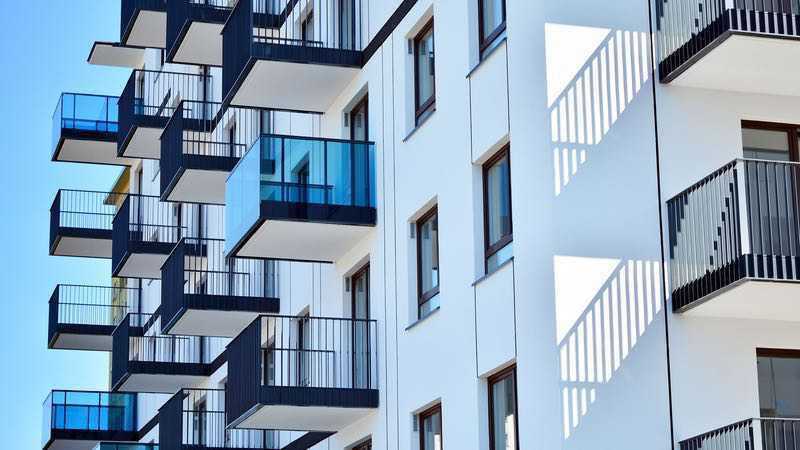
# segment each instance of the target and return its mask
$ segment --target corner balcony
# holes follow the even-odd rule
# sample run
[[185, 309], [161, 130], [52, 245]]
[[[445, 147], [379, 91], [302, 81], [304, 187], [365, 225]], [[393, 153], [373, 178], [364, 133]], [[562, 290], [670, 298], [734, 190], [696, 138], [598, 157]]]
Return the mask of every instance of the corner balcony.
[[129, 166], [133, 163], [130, 159], [117, 157], [118, 113], [118, 97], [85, 94], [63, 93], [60, 98], [53, 116], [53, 148], [52, 161]]
[[227, 429], [225, 421], [225, 391], [206, 389], [181, 389], [159, 409], [159, 438], [160, 450], [188, 450], [232, 448], [241, 449], [261, 449], [280, 450], [278, 432], [263, 430], [243, 430]]
[[215, 213], [221, 217], [221, 211], [215, 211], [218, 207], [208, 205], [162, 202], [158, 197], [135, 194], [128, 194], [113, 219], [112, 230], [112, 275], [118, 277], [156, 279], [161, 278], [161, 267], [180, 239], [199, 235], [206, 220], [203, 215]]
[[162, 200], [217, 204], [225, 204], [225, 182], [229, 174], [252, 143], [259, 135], [262, 110], [258, 109], [229, 107], [222, 110], [220, 103], [184, 101], [179, 104], [161, 136], [161, 156], [160, 176], [161, 196]]
[[793, 418], [754, 418], [741, 421], [679, 442], [679, 450], [696, 450], [703, 449], [726, 450], [795, 450], [800, 449], [800, 420]]
[[310, 0], [307, 8], [298, 7], [301, 3], [291, 0], [239, 0], [222, 30], [223, 50], [223, 103], [300, 111], [326, 111], [343, 90], [355, 77], [363, 65], [363, 49], [368, 40], [366, 1]]
[[48, 349], [59, 349], [101, 351], [112, 351], [112, 332], [127, 314], [138, 309], [139, 297], [138, 289], [118, 287], [71, 285], [60, 284], [56, 286], [49, 302]]
[[162, 268], [161, 307], [163, 333], [202, 336], [234, 337], [261, 314], [280, 312], [280, 301], [277, 297], [277, 266], [273, 261], [262, 259], [225, 258], [224, 253], [224, 240], [216, 239], [184, 238], [178, 242]]
[[100, 441], [137, 442], [136, 415], [136, 395], [110, 392], [55, 390], [48, 395], [43, 404], [42, 450], [92, 450]]
[[222, 29], [232, 10], [231, 2], [227, 0], [172, 0], [168, 2], [166, 29], [166, 37], [167, 61], [175, 63], [215, 66], [222, 66]]
[[[119, 157], [150, 159], [159, 159], [161, 146], [160, 139], [163, 131], [175, 111], [180, 100], [209, 101], [213, 98], [210, 77], [198, 74], [143, 70], [134, 70], [131, 75], [119, 99], [119, 129], [117, 143], [117, 153]], [[201, 126], [201, 120], [187, 125]]]
[[658, 0], [656, 7], [660, 58], [659, 69], [661, 82], [681, 86], [754, 93], [800, 96], [800, 90], [795, 75], [800, 69], [800, 62], [796, 56], [800, 48], [800, 5], [797, 1], [771, 0], [725, 0], [711, 1], [683, 0]]
[[302, 430], [320, 432], [337, 432], [377, 411], [379, 398], [378, 383], [377, 325], [375, 321], [316, 317], [273, 316], [267, 315], [256, 320], [228, 345], [228, 382], [226, 386], [226, 407], [228, 428]]
[[120, 35], [120, 42], [126, 46], [164, 49], [166, 41], [167, 0], [121, 0]]
[[68, 256], [102, 258], [112, 258], [112, 222], [119, 204], [123, 202], [128, 194], [91, 191], [81, 191], [60, 189], [56, 195], [50, 209], [50, 237], [49, 254], [55, 256]]
[[111, 361], [111, 383], [114, 391], [132, 392], [173, 393], [180, 389], [203, 383], [216, 370], [225, 362], [224, 354], [226, 339], [191, 336], [169, 336], [158, 334], [160, 317], [147, 314], [132, 314], [127, 316], [117, 327], [112, 334], [113, 346]]
[[797, 194], [800, 177], [800, 164], [757, 160], [736, 160], [724, 166], [668, 201], [670, 277], [671, 294], [674, 311], [688, 315], [754, 319], [800, 321], [800, 311], [797, 301], [800, 296], [800, 207]]
[[369, 142], [271, 135], [262, 135], [241, 160], [228, 179], [226, 189], [226, 242], [229, 256], [246, 257], [262, 257], [285, 260], [324, 262], [334, 262], [352, 248], [372, 231], [376, 223], [375, 169], [374, 144]]

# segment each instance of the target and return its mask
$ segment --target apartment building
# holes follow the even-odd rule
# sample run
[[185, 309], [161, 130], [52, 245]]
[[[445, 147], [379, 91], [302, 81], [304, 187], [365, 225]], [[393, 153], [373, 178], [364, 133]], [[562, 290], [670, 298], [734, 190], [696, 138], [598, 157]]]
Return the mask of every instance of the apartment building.
[[120, 42], [94, 42], [87, 62], [130, 69], [128, 84], [108, 96], [64, 93], [54, 113], [53, 161], [110, 165], [121, 174], [108, 192], [60, 190], [51, 205], [51, 255], [110, 259], [112, 270], [104, 287], [66, 279], [50, 297], [49, 348], [111, 353], [108, 392], [54, 390], [44, 403], [43, 449], [151, 450], [240, 448], [286, 450], [447, 449], [800, 449], [800, 334], [796, 332], [800, 272], [799, 113], [795, 107], [800, 5], [796, 0], [644, 0], [534, 2], [516, 0], [120, 0]]

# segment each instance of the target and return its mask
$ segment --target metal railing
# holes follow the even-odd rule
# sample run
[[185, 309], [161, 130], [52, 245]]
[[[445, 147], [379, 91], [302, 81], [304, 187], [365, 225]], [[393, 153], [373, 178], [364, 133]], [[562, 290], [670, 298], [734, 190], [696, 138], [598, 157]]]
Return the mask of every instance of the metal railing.
[[56, 195], [50, 209], [50, 252], [54, 251], [54, 246], [60, 235], [66, 229], [72, 229], [89, 230], [100, 233], [112, 230], [112, 223], [116, 213], [118, 205], [122, 203], [128, 194], [124, 193], [103, 192], [60, 189]]
[[800, 280], [800, 164], [784, 162], [738, 159], [726, 165], [668, 201], [668, 210], [670, 249], [670, 282], [674, 309], [679, 310], [709, 294], [745, 277], [781, 280]]
[[127, 314], [138, 310], [139, 296], [139, 290], [134, 288], [58, 284], [55, 289], [49, 303], [51, 333], [54, 326], [60, 324], [92, 325], [101, 326], [117, 326]]
[[63, 93], [60, 97], [53, 115], [53, 152], [57, 149], [64, 129], [76, 132], [116, 133], [118, 129], [118, 97], [88, 94], [70, 93]]
[[131, 32], [134, 25], [133, 21], [138, 15], [141, 10], [151, 11], [160, 11], [165, 12], [167, 7], [167, 0], [121, 0], [120, 33], [120, 42], [126, 43], [128, 34]]
[[47, 397], [43, 403], [43, 428], [42, 433], [43, 445], [49, 441], [52, 430], [99, 431], [136, 431], [136, 394], [110, 392], [88, 391], [54, 390]]
[[100, 442], [91, 450], [159, 450], [159, 444], [130, 443], [106, 442]]
[[680, 450], [698, 450], [703, 449], [726, 450], [800, 450], [800, 420], [796, 419], [770, 418], [757, 418], [741, 421], [679, 442]]

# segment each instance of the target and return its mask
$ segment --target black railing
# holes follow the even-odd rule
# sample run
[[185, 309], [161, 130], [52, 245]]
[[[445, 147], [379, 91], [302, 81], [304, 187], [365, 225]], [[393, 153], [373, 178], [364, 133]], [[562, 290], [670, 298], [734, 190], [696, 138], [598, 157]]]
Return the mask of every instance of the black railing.
[[130, 138], [132, 131], [138, 126], [157, 128], [163, 128], [174, 112], [179, 99], [209, 102], [215, 99], [210, 75], [146, 70], [138, 70], [133, 71], [119, 99], [119, 123], [118, 152], [122, 153]]
[[796, 0], [658, 0], [657, 6], [658, 42], [661, 60], [660, 71], [662, 82], [667, 82], [679, 75], [690, 61], [723, 34], [733, 31], [769, 34], [783, 36], [800, 36], [800, 2]]
[[182, 389], [161, 407], [159, 413], [159, 440], [162, 450], [179, 450], [187, 447], [196, 448], [278, 449], [278, 432], [266, 430], [226, 429], [225, 412], [225, 390]]
[[234, 421], [247, 411], [258, 398], [258, 393], [262, 386], [365, 390], [378, 390], [377, 323], [373, 320], [264, 315], [250, 325], [228, 345], [228, 372], [227, 409], [230, 421]]
[[53, 390], [43, 402], [43, 427], [42, 431], [43, 447], [51, 438], [54, 430], [97, 432], [136, 432], [136, 395], [123, 393], [90, 391]]
[[49, 301], [49, 319], [50, 337], [52, 338], [57, 331], [58, 325], [83, 325], [113, 327], [119, 324], [128, 313], [137, 311], [139, 302], [139, 290], [133, 288], [58, 284], [55, 289]]
[[188, 31], [191, 21], [224, 24], [232, 9], [230, 0], [170, 0], [167, 5], [166, 41], [167, 57], [170, 62], [175, 58], [180, 42]]
[[673, 307], [676, 311], [685, 309], [699, 299], [744, 278], [800, 281], [800, 164], [757, 160], [736, 160], [726, 165], [670, 200], [668, 204], [670, 251], [670, 279]]
[[796, 419], [768, 418], [758, 418], [741, 421], [679, 442], [680, 450], [698, 450], [703, 449], [726, 450], [800, 450], [800, 420]]
[[121, 0], [120, 35], [120, 42], [126, 43], [128, 37], [134, 26], [135, 21], [140, 11], [156, 11], [165, 12], [167, 7], [167, 0]]
[[121, 204], [127, 195], [126, 193], [117, 193], [60, 189], [57, 193], [50, 209], [50, 249], [52, 253], [60, 234], [76, 230], [81, 230], [86, 232], [87, 237], [103, 238], [102, 234], [112, 230], [112, 222], [117, 210], [117, 205]]
[[360, 67], [363, 63], [362, 51], [368, 42], [366, 0], [309, 0], [303, 3], [296, 0], [238, 0], [223, 30], [223, 96], [228, 97], [252, 58], [297, 62]]

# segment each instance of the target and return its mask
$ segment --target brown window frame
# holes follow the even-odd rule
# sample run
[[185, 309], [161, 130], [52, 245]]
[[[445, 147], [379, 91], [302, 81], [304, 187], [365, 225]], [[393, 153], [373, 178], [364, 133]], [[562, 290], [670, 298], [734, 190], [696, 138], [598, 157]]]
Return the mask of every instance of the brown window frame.
[[[436, 90], [435, 73], [435, 36], [434, 21], [432, 17], [431, 19], [417, 34], [413, 40], [414, 77], [415, 116], [415, 125], [419, 125], [422, 117], [435, 109]], [[422, 39], [430, 30], [432, 41], [434, 44], [434, 54], [433, 79], [431, 96], [422, 103], [420, 103], [420, 94], [419, 89], [420, 85], [419, 62], [418, 58], [419, 52], [419, 44]]]
[[348, 114], [348, 118], [350, 123], [350, 139], [354, 141], [356, 140], [354, 136], [355, 130], [355, 121], [356, 113], [363, 107], [364, 111], [364, 115], [365, 121], [364, 126], [366, 139], [363, 140], [368, 142], [369, 138], [369, 108], [368, 93], [363, 98], [356, 103], [350, 110]]
[[[350, 316], [353, 320], [351, 324], [351, 336], [353, 340], [353, 352], [351, 356], [352, 360], [351, 364], [352, 386], [356, 386], [357, 367], [357, 362], [355, 345], [356, 329], [356, 320], [369, 321], [371, 317], [370, 293], [370, 265], [368, 261], [365, 265], [352, 274], [349, 278], [351, 301], [351, 312]], [[356, 281], [360, 276], [364, 276], [366, 283], [366, 319], [360, 319], [356, 317]], [[372, 363], [370, 359], [371, 355], [368, 350], [367, 355], [367, 381], [370, 386], [371, 382], [372, 373], [370, 372]], [[369, 332], [369, 325], [367, 322], [366, 328], [368, 334]], [[369, 346], [369, 336], [366, 344]]]
[[800, 125], [785, 123], [761, 121], [741, 120], [741, 129], [753, 129], [786, 132], [788, 136], [789, 154], [790, 162], [800, 162]]
[[[506, 29], [506, 20], [507, 16], [506, 5], [506, 0], [478, 0], [478, 13], [479, 35], [479, 49], [481, 57], [483, 57], [485, 51], [491, 47], [497, 39]], [[487, 34], [485, 33], [484, 26], [484, 5], [486, 1], [502, 1], [502, 21], [494, 30]]]
[[488, 193], [488, 173], [491, 168], [504, 157], [507, 158], [509, 169], [508, 185], [509, 201], [509, 211], [510, 217], [513, 217], [513, 199], [511, 191], [511, 173], [510, 168], [511, 164], [510, 151], [510, 144], [507, 144], [484, 163], [482, 167], [483, 191], [484, 231], [484, 247], [485, 253], [484, 264], [484, 269], [488, 271], [488, 259], [513, 241], [513, 220], [510, 221], [510, 233], [503, 236], [497, 242], [493, 243], [489, 242], [489, 226]]
[[489, 427], [489, 450], [495, 450], [494, 419], [494, 397], [492, 387], [499, 382], [509, 377], [513, 377], [514, 387], [515, 427], [515, 448], [519, 450], [519, 425], [517, 391], [517, 376], [516, 365], [512, 365], [487, 378], [488, 393]]
[[371, 439], [369, 439], [365, 441], [358, 444], [354, 446], [351, 450], [371, 450], [372, 448], [372, 443]]
[[439, 413], [441, 425], [440, 427], [442, 439], [441, 440], [442, 444], [441, 446], [444, 450], [443, 438], [444, 434], [443, 429], [443, 423], [442, 404], [438, 402], [437, 404], [417, 414], [418, 425], [419, 433], [420, 450], [434, 450], [432, 449], [426, 449], [424, 446], [424, 438], [425, 432], [424, 423], [425, 419]]
[[437, 260], [440, 260], [438, 252], [439, 248], [438, 221], [438, 205], [435, 205], [418, 219], [415, 223], [417, 242], [416, 248], [417, 252], [417, 279], [418, 305], [417, 310], [419, 316], [420, 307], [439, 294], [441, 282], [441, 271], [439, 270], [437, 286], [425, 292], [422, 291], [422, 253], [421, 249], [422, 245], [422, 225], [430, 219], [435, 216], [437, 221], [437, 235], [436, 240]]

